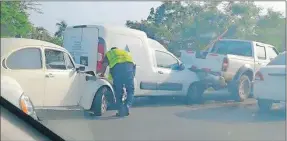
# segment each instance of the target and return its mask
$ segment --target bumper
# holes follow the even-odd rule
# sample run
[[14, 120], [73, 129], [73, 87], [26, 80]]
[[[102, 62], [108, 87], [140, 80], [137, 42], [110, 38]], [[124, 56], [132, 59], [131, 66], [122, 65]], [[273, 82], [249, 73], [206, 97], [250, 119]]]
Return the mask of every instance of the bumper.
[[226, 81], [223, 76], [219, 75], [215, 73], [209, 73], [201, 71], [197, 71], [199, 72], [196, 72], [197, 77], [199, 78], [200, 82], [204, 83], [208, 87], [212, 87], [216, 90], [223, 88], [225, 88], [227, 85]]
[[256, 82], [256, 84], [254, 86], [254, 98], [256, 99], [260, 99], [271, 100], [275, 102], [284, 101], [285, 103], [286, 99], [286, 91], [282, 90], [281, 91], [275, 90], [271, 87], [269, 87], [260, 82]]

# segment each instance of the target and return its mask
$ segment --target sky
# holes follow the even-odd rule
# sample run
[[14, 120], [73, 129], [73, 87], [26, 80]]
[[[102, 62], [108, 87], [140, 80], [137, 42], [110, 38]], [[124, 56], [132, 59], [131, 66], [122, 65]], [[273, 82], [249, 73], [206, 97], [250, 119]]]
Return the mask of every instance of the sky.
[[[124, 25], [127, 20], [137, 20], [146, 19], [149, 14], [149, 10], [153, 7], [155, 8], [161, 5], [161, 1], [144, 1], [136, 2], [134, 1], [100, 2], [84, 1], [86, 2], [72, 1], [68, 2], [60, 1], [62, 2], [48, 1], [38, 3], [42, 4], [38, 7], [42, 10], [43, 14], [41, 14], [34, 12], [30, 12], [30, 19], [32, 23], [36, 26], [41, 26], [47, 29], [50, 33], [54, 33], [57, 29], [55, 25], [58, 21], [65, 20], [68, 25], [93, 24], [99, 24]], [[286, 17], [286, 5], [284, 1], [258, 1], [254, 3], [264, 9], [271, 8], [275, 11], [282, 12]]]

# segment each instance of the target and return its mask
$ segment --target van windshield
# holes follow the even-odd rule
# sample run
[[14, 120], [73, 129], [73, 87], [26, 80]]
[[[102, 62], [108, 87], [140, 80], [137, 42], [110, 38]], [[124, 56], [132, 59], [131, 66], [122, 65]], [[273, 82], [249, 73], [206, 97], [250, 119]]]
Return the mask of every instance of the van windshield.
[[224, 54], [222, 55], [230, 54], [235, 55], [246, 56], [251, 57], [252, 55], [252, 47], [250, 42], [240, 41], [217, 41], [211, 51], [213, 53]]
[[161, 50], [166, 50], [166, 48], [161, 44], [157, 41], [152, 39], [148, 39], [149, 46], [154, 49]]

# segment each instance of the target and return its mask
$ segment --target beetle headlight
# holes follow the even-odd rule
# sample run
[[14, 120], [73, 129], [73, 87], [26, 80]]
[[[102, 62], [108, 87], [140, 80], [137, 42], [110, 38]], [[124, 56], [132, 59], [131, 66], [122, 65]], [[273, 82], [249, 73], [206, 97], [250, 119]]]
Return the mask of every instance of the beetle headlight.
[[37, 120], [38, 120], [38, 118], [35, 111], [34, 107], [29, 97], [23, 94], [22, 94], [20, 98], [19, 104], [20, 104], [21, 109], [23, 112]]

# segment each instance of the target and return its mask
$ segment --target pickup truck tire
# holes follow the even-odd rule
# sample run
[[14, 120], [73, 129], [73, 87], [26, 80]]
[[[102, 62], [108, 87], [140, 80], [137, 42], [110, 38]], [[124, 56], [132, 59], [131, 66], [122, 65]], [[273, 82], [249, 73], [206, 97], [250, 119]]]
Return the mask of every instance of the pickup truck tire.
[[235, 87], [236, 89], [232, 91], [232, 96], [233, 96], [235, 101], [242, 102], [248, 98], [249, 98], [251, 91], [251, 82], [248, 76], [243, 74], [240, 78], [237, 86]]
[[95, 97], [94, 97], [91, 109], [92, 113], [93, 111], [95, 116], [100, 116], [107, 111], [108, 106], [108, 102], [107, 98], [108, 90], [106, 87], [101, 87], [96, 93]]
[[273, 102], [270, 100], [261, 99], [257, 99], [257, 104], [259, 108], [259, 111], [262, 112], [267, 112], [271, 110]]
[[205, 89], [204, 85], [198, 82], [194, 82], [196, 83], [191, 84], [188, 90], [186, 97], [186, 101], [187, 105], [195, 104], [199, 104], [203, 103], [203, 94], [205, 90]]

